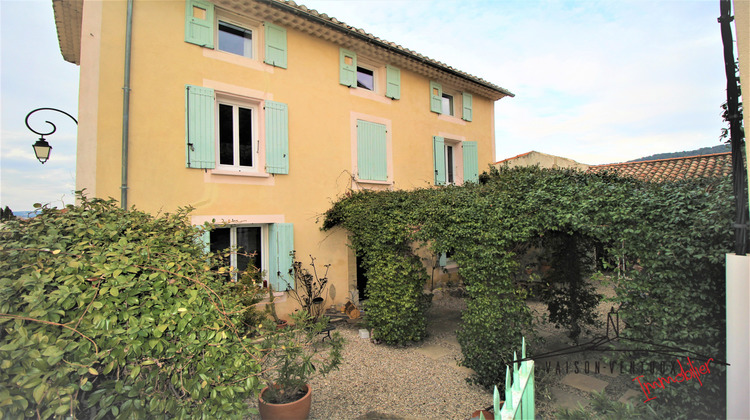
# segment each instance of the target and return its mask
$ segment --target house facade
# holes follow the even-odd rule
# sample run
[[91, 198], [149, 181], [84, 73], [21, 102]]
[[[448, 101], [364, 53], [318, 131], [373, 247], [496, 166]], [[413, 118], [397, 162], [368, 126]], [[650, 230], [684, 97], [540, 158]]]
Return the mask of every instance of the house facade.
[[[318, 219], [331, 203], [351, 189], [406, 189], [477, 180], [479, 170], [494, 161], [494, 103], [511, 92], [290, 1], [274, 0], [192, 0], [107, 2], [82, 0], [55, 0], [53, 4], [62, 54], [66, 60], [80, 65], [79, 123], [76, 182], [89, 196], [118, 198], [150, 213], [171, 212], [179, 207], [193, 206], [192, 222], [197, 225], [212, 221], [223, 225], [205, 236], [212, 250], [235, 246], [255, 255], [254, 263], [266, 272], [266, 280], [283, 291], [293, 250], [305, 265], [312, 254], [319, 264], [330, 264], [329, 281], [333, 288], [330, 303], [342, 303], [358, 290], [357, 262], [344, 231], [321, 232]], [[248, 263], [248, 258], [234, 257], [231, 263], [241, 269]], [[280, 294], [281, 313], [294, 309]]]

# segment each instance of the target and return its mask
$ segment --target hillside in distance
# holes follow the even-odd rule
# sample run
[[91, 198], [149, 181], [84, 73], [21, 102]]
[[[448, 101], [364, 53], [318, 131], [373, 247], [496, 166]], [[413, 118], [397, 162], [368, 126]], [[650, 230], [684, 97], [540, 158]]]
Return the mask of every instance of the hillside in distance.
[[627, 162], [635, 162], [656, 160], [672, 158], [703, 155], [730, 152], [731, 148], [729, 144], [721, 144], [713, 147], [704, 147], [696, 150], [677, 152], [656, 154], [629, 161]]

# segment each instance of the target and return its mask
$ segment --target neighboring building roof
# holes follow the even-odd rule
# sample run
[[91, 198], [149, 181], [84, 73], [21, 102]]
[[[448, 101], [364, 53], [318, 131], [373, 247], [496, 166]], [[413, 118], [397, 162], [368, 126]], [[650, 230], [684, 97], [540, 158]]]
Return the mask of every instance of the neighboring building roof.
[[[389, 42], [317, 11], [298, 4], [291, 0], [214, 0], [215, 4], [224, 8], [269, 20], [321, 38], [340, 45], [373, 55], [420, 74], [454, 83], [459, 89], [471, 86], [469, 90], [494, 100], [507, 96], [516, 96], [512, 93], [501, 87], [410, 50], [395, 43]], [[80, 52], [82, 4], [84, 0], [52, 0], [61, 51], [65, 60], [80, 65]]]
[[502, 160], [495, 163], [495, 166], [517, 167], [518, 166], [532, 166], [537, 165], [543, 168], [575, 168], [585, 170], [589, 167], [589, 165], [580, 163], [568, 158], [547, 154], [535, 151], [531, 151], [526, 153], [518, 155], [514, 157]]
[[671, 181], [692, 178], [724, 177], [730, 175], [732, 171], [732, 161], [731, 152], [715, 154], [644, 161], [590, 166], [586, 172], [593, 173], [608, 171], [615, 172], [622, 176], [632, 177], [637, 179], [654, 182]]

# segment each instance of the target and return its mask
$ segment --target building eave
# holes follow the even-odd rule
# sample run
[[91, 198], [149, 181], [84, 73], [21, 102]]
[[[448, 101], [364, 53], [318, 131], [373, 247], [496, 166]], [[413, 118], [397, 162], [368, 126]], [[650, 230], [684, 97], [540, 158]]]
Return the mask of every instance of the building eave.
[[[216, 5], [231, 11], [273, 22], [319, 38], [411, 71], [442, 83], [446, 83], [459, 90], [469, 92], [494, 100], [498, 100], [506, 96], [513, 97], [513, 93], [501, 87], [405, 48], [401, 46], [374, 36], [361, 29], [355, 28], [327, 15], [286, 0], [215, 0]], [[81, 24], [82, 20], [83, 0], [52, 0], [60, 48], [63, 58], [71, 63], [80, 64]]]
[[83, 0], [52, 0], [55, 23], [57, 31], [60, 50], [64, 60], [80, 66], [80, 54], [81, 36], [82, 20]]
[[[313, 22], [321, 27], [322, 33], [310, 30], [309, 26], [299, 25], [295, 21], [285, 22], [296, 29], [325, 39], [327, 38], [343, 46], [364, 48], [368, 50], [377, 48], [385, 50], [390, 59], [399, 64], [426, 76], [450, 81], [456, 84], [456, 79], [464, 80], [475, 86], [474, 90], [481, 94], [494, 100], [507, 96], [514, 97], [513, 93], [503, 88], [477, 77], [461, 71], [396, 44], [382, 39], [338, 20], [289, 0], [255, 0], [277, 9]], [[324, 33], [330, 31], [342, 34], [352, 39], [341, 39], [332, 34]], [[227, 2], [241, 3], [237, 0], [228, 0]], [[421, 66], [425, 67], [421, 72], [416, 68]], [[459, 81], [458, 85], [465, 85]]]

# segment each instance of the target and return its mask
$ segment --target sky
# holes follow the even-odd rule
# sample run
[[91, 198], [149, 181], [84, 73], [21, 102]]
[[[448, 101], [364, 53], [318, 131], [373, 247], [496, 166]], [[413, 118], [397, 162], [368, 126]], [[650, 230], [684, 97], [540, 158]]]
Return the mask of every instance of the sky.
[[[298, 0], [300, 4], [507, 89], [516, 95], [495, 102], [496, 161], [534, 150], [590, 164], [622, 162], [657, 153], [683, 151], [720, 144], [719, 136], [724, 125], [720, 106], [726, 99], [718, 0], [660, 1], [600, 0], [552, 1], [540, 0]], [[61, 207], [74, 201], [76, 124], [63, 114], [37, 112], [29, 123], [37, 131], [49, 130], [46, 119], [57, 125], [57, 132], [47, 138], [53, 147], [50, 159], [44, 166], [36, 160], [31, 146], [37, 137], [23, 124], [27, 112], [40, 107], [54, 107], [77, 116], [78, 67], [61, 59], [50, 0], [0, 0], [0, 205], [17, 211], [31, 210], [35, 202]]]

